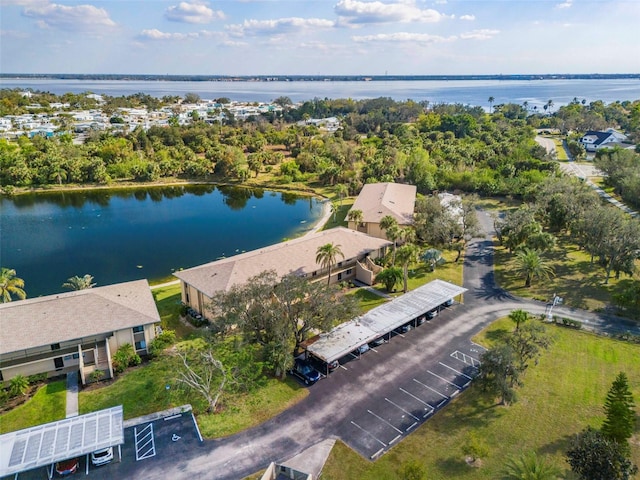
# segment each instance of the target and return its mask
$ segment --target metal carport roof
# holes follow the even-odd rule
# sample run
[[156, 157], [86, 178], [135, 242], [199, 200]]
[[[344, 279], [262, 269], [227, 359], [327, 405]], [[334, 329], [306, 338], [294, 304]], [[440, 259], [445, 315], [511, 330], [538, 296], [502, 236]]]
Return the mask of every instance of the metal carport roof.
[[84, 455], [103, 448], [124, 444], [123, 413], [123, 408], [121, 404], [115, 407], [42, 425], [0, 435], [0, 477], [22, 472], [44, 466], [48, 466], [56, 462]]
[[434, 280], [389, 302], [375, 308], [360, 317], [339, 325], [326, 334], [321, 334], [319, 339], [307, 347], [307, 351], [314, 356], [327, 362], [336, 360], [356, 349], [360, 346], [373, 340], [418, 317], [467, 291], [467, 289], [442, 280]]

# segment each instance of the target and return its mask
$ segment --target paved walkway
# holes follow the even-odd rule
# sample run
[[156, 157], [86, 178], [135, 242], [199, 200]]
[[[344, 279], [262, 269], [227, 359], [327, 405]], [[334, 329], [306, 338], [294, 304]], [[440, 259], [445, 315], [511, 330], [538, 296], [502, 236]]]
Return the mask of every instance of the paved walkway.
[[66, 390], [66, 418], [77, 416], [79, 414], [78, 407], [78, 394], [79, 390], [78, 383], [78, 371], [75, 371], [67, 373]]

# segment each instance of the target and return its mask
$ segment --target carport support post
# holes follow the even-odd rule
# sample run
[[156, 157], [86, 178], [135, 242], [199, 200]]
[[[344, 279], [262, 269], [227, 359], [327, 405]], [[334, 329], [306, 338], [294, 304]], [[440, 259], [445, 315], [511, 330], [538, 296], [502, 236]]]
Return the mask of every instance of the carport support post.
[[119, 463], [121, 463], [121, 445], [118, 445], [118, 451], [119, 459]]
[[87, 453], [86, 456], [86, 475], [88, 475], [89, 471], [89, 453]]
[[50, 468], [51, 469], [47, 468], [47, 472], [49, 480], [51, 480], [53, 476], [54, 463], [53, 465], [52, 463]]

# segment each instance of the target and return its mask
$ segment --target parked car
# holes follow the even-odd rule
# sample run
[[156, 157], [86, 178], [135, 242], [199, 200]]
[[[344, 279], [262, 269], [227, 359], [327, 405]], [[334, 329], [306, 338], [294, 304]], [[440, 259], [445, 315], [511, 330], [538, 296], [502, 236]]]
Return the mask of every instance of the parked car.
[[314, 357], [310, 357], [308, 360], [315, 369], [322, 373], [329, 371], [329, 373], [333, 371], [339, 367], [339, 363], [338, 360], [333, 361], [328, 363]]
[[78, 470], [79, 466], [79, 458], [74, 458], [72, 459], [66, 460], [56, 463], [55, 466], [56, 473], [60, 476], [65, 476], [73, 474]]
[[113, 454], [113, 450], [112, 446], [107, 448], [101, 449], [96, 451], [91, 454], [91, 458], [92, 464], [96, 466], [100, 466], [108, 463], [112, 461], [114, 457]]
[[305, 385], [311, 385], [317, 382], [321, 377], [320, 373], [307, 361], [302, 359], [296, 359], [293, 367], [290, 371], [291, 374], [297, 377], [304, 382]]
[[362, 354], [370, 350], [370, 349], [369, 345], [365, 343], [365, 344], [359, 346], [356, 350], [359, 354]]
[[373, 340], [374, 341], [369, 342], [369, 346], [373, 348], [381, 345], [387, 342], [386, 341], [384, 338], [385, 337], [379, 337]]
[[396, 333], [403, 334], [408, 332], [414, 327], [409, 323], [407, 323], [395, 329]]
[[438, 314], [438, 312], [437, 308], [426, 313], [426, 318], [430, 320], [431, 319], [435, 318]]
[[443, 306], [452, 306], [454, 302], [453, 298], [450, 299], [443, 303]]

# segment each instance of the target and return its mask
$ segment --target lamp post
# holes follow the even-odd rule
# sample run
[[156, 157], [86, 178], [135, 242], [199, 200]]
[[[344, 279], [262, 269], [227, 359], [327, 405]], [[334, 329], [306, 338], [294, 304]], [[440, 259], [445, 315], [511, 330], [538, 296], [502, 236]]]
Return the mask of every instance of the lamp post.
[[552, 311], [553, 307], [557, 305], [559, 305], [563, 303], [563, 298], [558, 296], [554, 293], [553, 299], [552, 302], [547, 304], [546, 312], [546, 316], [548, 321], [552, 321], [553, 320]]

